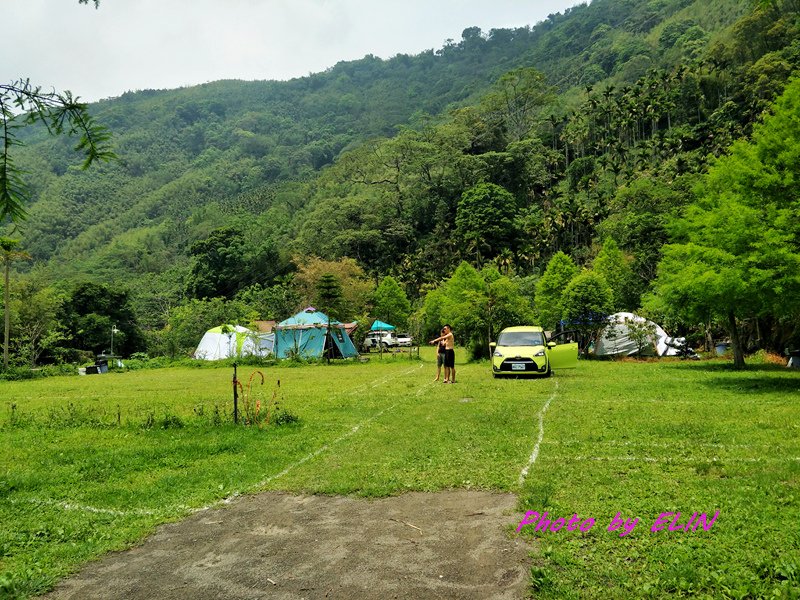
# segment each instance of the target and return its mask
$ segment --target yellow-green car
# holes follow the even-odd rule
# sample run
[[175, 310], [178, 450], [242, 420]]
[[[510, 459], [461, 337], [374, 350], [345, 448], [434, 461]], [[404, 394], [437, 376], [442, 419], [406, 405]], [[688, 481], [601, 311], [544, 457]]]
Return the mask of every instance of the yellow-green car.
[[553, 370], [577, 367], [578, 353], [578, 344], [574, 342], [559, 343], [552, 340], [548, 341], [544, 330], [538, 326], [517, 326], [504, 329], [499, 335], [497, 341], [489, 344], [492, 354], [492, 372], [494, 377], [504, 376], [531, 375], [550, 376]]

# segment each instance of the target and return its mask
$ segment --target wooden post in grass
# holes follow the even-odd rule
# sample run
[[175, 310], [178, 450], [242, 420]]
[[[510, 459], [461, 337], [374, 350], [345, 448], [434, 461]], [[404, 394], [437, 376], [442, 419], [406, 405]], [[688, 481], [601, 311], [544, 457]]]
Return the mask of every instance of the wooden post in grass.
[[238, 390], [237, 369], [237, 365], [235, 362], [233, 365], [234, 372], [233, 373], [233, 391], [234, 413], [234, 423], [238, 425]]

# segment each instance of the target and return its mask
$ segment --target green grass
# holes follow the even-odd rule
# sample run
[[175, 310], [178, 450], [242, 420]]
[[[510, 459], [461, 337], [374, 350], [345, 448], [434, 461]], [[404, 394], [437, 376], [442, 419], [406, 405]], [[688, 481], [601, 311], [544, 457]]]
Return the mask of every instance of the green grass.
[[[522, 531], [534, 541], [531, 593], [538, 598], [707, 596], [712, 597], [800, 596], [800, 377], [794, 372], [758, 364], [742, 374], [730, 371], [724, 363], [640, 363], [582, 362], [578, 368], [541, 380], [493, 380], [486, 365], [459, 365], [457, 385], [433, 385], [432, 354], [423, 353], [423, 363], [393, 356], [360, 364], [264, 368], [265, 386], [254, 385], [250, 395], [265, 404], [277, 392], [285, 408], [300, 418], [298, 423], [263, 428], [233, 426], [226, 415], [232, 408], [231, 369], [174, 369], [0, 383], [0, 596], [23, 597], [43, 591], [94, 556], [135, 543], [160, 523], [176, 520], [229, 496], [266, 489], [373, 496], [454, 488], [509, 490], [520, 494], [520, 510], [597, 519], [589, 533]], [[661, 512], [716, 512], [720, 514], [711, 531], [651, 533], [650, 526]], [[641, 519], [632, 533], [624, 538], [605, 529], [616, 513]], [[549, 400], [538, 457], [521, 486], [518, 481], [539, 435], [539, 413]], [[241, 367], [245, 387], [253, 367]]]

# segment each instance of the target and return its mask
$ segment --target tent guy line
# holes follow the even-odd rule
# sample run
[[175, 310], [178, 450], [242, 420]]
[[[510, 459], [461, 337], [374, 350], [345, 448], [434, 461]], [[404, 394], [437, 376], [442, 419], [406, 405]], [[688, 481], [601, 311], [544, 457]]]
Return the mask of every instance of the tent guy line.
[[544, 415], [548, 408], [551, 402], [556, 396], [558, 389], [558, 381], [555, 381], [553, 391], [538, 414], [538, 425], [539, 427], [538, 438], [529, 459], [527, 463], [520, 473], [518, 484], [522, 485], [528, 474], [530, 469], [534, 464], [538, 457], [540, 446], [542, 442], [544, 434]]

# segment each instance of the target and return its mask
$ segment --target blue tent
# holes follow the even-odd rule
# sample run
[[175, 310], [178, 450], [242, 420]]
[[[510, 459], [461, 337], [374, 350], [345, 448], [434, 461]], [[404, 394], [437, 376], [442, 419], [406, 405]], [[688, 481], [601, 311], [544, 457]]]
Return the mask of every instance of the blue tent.
[[371, 331], [391, 331], [396, 329], [396, 327], [376, 319], [373, 323], [371, 327]]
[[[321, 358], [325, 356], [326, 348], [326, 340], [330, 340], [329, 345], [330, 357], [335, 358], [349, 358], [359, 356], [357, 351], [345, 329], [344, 325], [311, 307], [302, 311], [276, 325], [275, 330], [274, 352], [276, 357], [281, 359], [293, 357], [306, 358]], [[330, 325], [330, 336], [326, 335]]]

